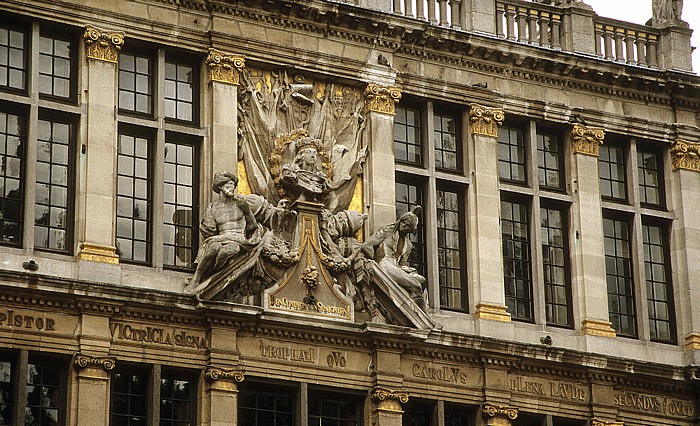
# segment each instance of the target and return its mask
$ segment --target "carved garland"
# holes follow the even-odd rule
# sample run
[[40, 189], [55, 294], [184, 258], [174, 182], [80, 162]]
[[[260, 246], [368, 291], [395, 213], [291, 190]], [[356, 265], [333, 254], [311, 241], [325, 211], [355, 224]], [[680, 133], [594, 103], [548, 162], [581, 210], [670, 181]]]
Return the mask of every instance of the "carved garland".
[[93, 59], [116, 63], [118, 58], [118, 52], [122, 47], [124, 43], [124, 33], [122, 32], [104, 30], [91, 26], [86, 26], [84, 36], [84, 40], [86, 48], [87, 57]]
[[589, 128], [580, 124], [574, 124], [571, 132], [573, 152], [597, 157], [599, 154], [599, 146], [603, 143], [605, 135], [604, 129], [596, 128]]
[[477, 104], [471, 104], [469, 113], [470, 117], [470, 129], [473, 135], [481, 135], [493, 137], [498, 137], [498, 128], [503, 122], [505, 118], [504, 110], [500, 109], [489, 109]]
[[381, 86], [375, 83], [369, 83], [364, 92], [365, 100], [364, 111], [367, 112], [373, 111], [393, 115], [395, 114], [395, 105], [400, 99], [402, 95], [400, 89], [397, 87], [387, 87]]
[[116, 358], [112, 357], [95, 357], [88, 355], [84, 355], [77, 352], [74, 356], [74, 364], [76, 367], [81, 369], [86, 368], [100, 368], [107, 372], [111, 371], [115, 368]]
[[671, 146], [670, 152], [672, 159], [672, 168], [674, 171], [680, 169], [695, 171], [700, 171], [700, 143], [694, 143], [680, 139], [678, 139]]
[[212, 366], [206, 368], [205, 375], [206, 378], [212, 381], [218, 381], [220, 380], [239, 383], [244, 381], [244, 373], [239, 370], [226, 370], [216, 367], [210, 367]]
[[518, 417], [518, 408], [510, 406], [496, 405], [485, 403], [482, 408], [483, 415], [489, 417], [505, 417], [509, 419], [514, 420]]
[[234, 85], [238, 85], [240, 81], [240, 72], [245, 68], [245, 58], [241, 56], [228, 55], [210, 47], [205, 63], [208, 67], [210, 80]]

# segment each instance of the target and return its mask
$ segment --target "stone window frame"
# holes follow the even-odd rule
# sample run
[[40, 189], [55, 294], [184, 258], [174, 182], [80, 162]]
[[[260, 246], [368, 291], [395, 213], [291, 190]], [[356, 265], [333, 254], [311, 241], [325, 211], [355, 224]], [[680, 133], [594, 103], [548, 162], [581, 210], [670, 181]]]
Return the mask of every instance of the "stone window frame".
[[[401, 102], [410, 107], [421, 111], [421, 144], [423, 148], [423, 165], [405, 163], [395, 160], [394, 168], [396, 180], [422, 186], [423, 190], [423, 211], [419, 221], [424, 223], [425, 235], [425, 277], [428, 283], [429, 305], [435, 308], [446, 309], [439, 306], [440, 296], [440, 267], [438, 258], [437, 213], [437, 188], [446, 185], [459, 194], [463, 209], [461, 222], [463, 231], [461, 248], [463, 264], [462, 287], [465, 302], [462, 310], [447, 309], [456, 312], [468, 313], [469, 271], [468, 235], [467, 210], [467, 195], [472, 178], [466, 171], [468, 145], [467, 140], [469, 119], [468, 114], [468, 105], [448, 104], [427, 99], [418, 99], [406, 94]], [[457, 121], [457, 142], [460, 170], [447, 170], [436, 167], [434, 139], [434, 117], [436, 110], [440, 115], [448, 111]]]
[[[621, 336], [639, 340], [673, 345], [677, 344], [678, 334], [678, 312], [674, 303], [669, 307], [672, 332], [672, 340], [652, 339], [650, 331], [650, 316], [648, 310], [649, 295], [646, 286], [646, 273], [644, 269], [644, 249], [642, 229], [644, 223], [652, 223], [656, 226], [661, 226], [664, 231], [665, 246], [667, 250], [665, 262], [668, 271], [673, 270], [674, 257], [669, 253], [673, 244], [672, 224], [676, 216], [669, 208], [667, 202], [670, 189], [669, 185], [661, 185], [660, 191], [664, 191], [659, 196], [665, 203], [660, 206], [649, 205], [641, 202], [638, 166], [638, 151], [649, 152], [656, 152], [661, 163], [656, 166], [662, 175], [660, 183], [672, 176], [669, 146], [657, 141], [610, 133], [606, 135], [603, 146], [610, 144], [622, 147], [625, 155], [625, 171], [627, 199], [623, 201], [601, 196], [601, 205], [604, 213], [616, 215], [626, 219], [630, 230], [631, 261], [634, 286], [635, 310], [637, 325], [637, 336]], [[671, 274], [666, 274], [669, 293], [672, 294], [676, 285]]]
[[[525, 182], [499, 178], [500, 199], [515, 200], [527, 206], [529, 222], [528, 226], [530, 254], [532, 311], [532, 319], [521, 319], [513, 317], [514, 321], [539, 324], [557, 328], [574, 329], [576, 312], [573, 300], [573, 282], [571, 265], [573, 261], [572, 214], [575, 199], [570, 184], [572, 171], [569, 164], [572, 153], [569, 131], [570, 127], [565, 124], [545, 121], [533, 118], [510, 116], [501, 128], [516, 128], [522, 131], [525, 157]], [[544, 281], [543, 244], [541, 233], [541, 207], [554, 207], [563, 211], [567, 226], [565, 233], [568, 237], [565, 247], [565, 275], [568, 293], [572, 295], [568, 302], [569, 314], [569, 324], [563, 324], [548, 322], [546, 312], [547, 307], [546, 288]], [[537, 139], [543, 133], [557, 136], [562, 163], [561, 178], [564, 182], [561, 189], [540, 185], [539, 178]]]

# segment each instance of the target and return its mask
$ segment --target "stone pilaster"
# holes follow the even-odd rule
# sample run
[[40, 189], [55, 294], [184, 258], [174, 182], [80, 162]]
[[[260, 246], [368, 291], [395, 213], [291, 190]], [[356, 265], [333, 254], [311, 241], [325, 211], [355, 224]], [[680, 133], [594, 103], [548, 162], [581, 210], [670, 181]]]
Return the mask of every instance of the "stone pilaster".
[[474, 272], [469, 279], [474, 283], [471, 288], [475, 289], [473, 301], [476, 309], [475, 314], [478, 319], [510, 322], [511, 317], [506, 310], [502, 263], [493, 259], [501, 259], [501, 238], [499, 221], [500, 215], [500, 199], [498, 179], [498, 129], [505, 117], [503, 110], [487, 108], [473, 103], [469, 111], [470, 123], [470, 132], [475, 149], [470, 150], [470, 164], [473, 168], [473, 184], [469, 186], [468, 209], [471, 243], [470, 252], [477, 256]]
[[574, 247], [572, 267], [573, 288], [578, 291], [578, 295], [574, 295], [573, 300], [581, 300], [581, 332], [585, 335], [604, 337], [615, 337], [616, 334], [609, 321], [605, 267], [603, 228], [598, 165], [599, 146], [604, 142], [605, 133], [603, 129], [590, 128], [580, 124], [574, 124], [571, 132], [572, 172], [572, 182], [573, 194], [576, 200], [572, 211]]
[[395, 185], [393, 132], [395, 105], [401, 97], [400, 88], [381, 86], [375, 83], [369, 83], [364, 93], [365, 99], [364, 109], [366, 116], [366, 126], [365, 133], [368, 146], [368, 154], [366, 166], [366, 178], [365, 205], [369, 207], [367, 211], [369, 216], [367, 222], [371, 233], [380, 227], [396, 220], [395, 199]]
[[482, 413], [484, 420], [484, 425], [489, 426], [511, 426], [513, 420], [517, 419], [518, 415], [518, 410], [516, 407], [490, 404], [491, 403], [485, 403], [482, 407]]
[[[119, 259], [114, 246], [115, 240], [115, 179], [84, 179], [88, 176], [114, 176], [116, 164], [117, 126], [114, 116], [116, 108], [117, 91], [118, 53], [124, 43], [124, 33], [104, 30], [91, 26], [87, 26], [84, 35], [85, 55], [88, 59], [84, 66], [87, 87], [82, 99], [88, 115], [86, 136], [80, 160], [85, 163], [85, 170], [81, 178], [84, 183], [79, 186], [79, 195], [80, 211], [85, 212], [89, 209], [90, 220], [80, 217], [78, 230], [79, 248], [78, 259], [82, 261], [100, 262], [110, 264], [117, 264]], [[81, 264], [81, 278], [87, 278], [85, 269]], [[104, 271], [97, 272], [104, 276]]]
[[110, 371], [114, 369], [117, 360], [112, 357], [96, 357], [79, 353], [75, 353], [73, 365], [77, 373], [77, 409], [75, 415], [77, 426], [97, 426], [102, 425], [107, 426], [109, 423]]
[[402, 405], [408, 402], [410, 396], [406, 393], [401, 391], [392, 390], [380, 387], [376, 387], [372, 393], [372, 424], [379, 426], [402, 426], [402, 416], [403, 412]]
[[207, 380], [206, 394], [204, 404], [207, 412], [203, 417], [207, 420], [203, 423], [208, 426], [215, 426], [234, 425], [238, 424], [237, 420], [238, 384], [244, 381], [244, 373], [239, 370], [229, 370], [210, 366], [204, 371], [204, 376]]

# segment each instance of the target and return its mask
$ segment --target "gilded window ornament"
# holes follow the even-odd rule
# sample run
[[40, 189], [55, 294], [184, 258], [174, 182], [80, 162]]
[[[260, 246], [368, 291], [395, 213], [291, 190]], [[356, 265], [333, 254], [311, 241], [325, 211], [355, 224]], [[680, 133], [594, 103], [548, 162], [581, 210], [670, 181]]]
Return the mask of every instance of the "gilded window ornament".
[[218, 381], [220, 380], [239, 383], [244, 381], [244, 373], [238, 370], [227, 370], [216, 367], [208, 366], [205, 372], [205, 377], [212, 381]]
[[400, 89], [397, 87], [386, 87], [378, 85], [375, 83], [370, 83], [365, 90], [364, 94], [365, 98], [365, 103], [364, 108], [365, 112], [373, 111], [393, 115], [395, 114], [395, 105], [400, 99], [402, 95]]
[[678, 139], [671, 146], [670, 152], [672, 159], [672, 168], [674, 171], [680, 169], [695, 171], [700, 171], [700, 143], [694, 143], [680, 139]]
[[605, 135], [604, 129], [598, 128], [590, 128], [580, 124], [574, 124], [571, 132], [573, 152], [597, 157], [599, 154], [599, 146], [603, 143]]
[[74, 364], [77, 368], [81, 369], [88, 368], [100, 368], [107, 372], [111, 371], [115, 368], [116, 358], [112, 357], [95, 357], [88, 355], [84, 355], [77, 352], [74, 356]]
[[215, 49], [210, 48], [208, 56], [205, 62], [209, 70], [209, 74], [210, 80], [234, 85], [238, 85], [240, 81], [240, 72], [245, 68], [245, 58], [241, 56], [236, 56], [223, 53]]
[[485, 417], [500, 417], [507, 418], [511, 420], [515, 420], [518, 416], [518, 410], [516, 407], [500, 405], [495, 405], [487, 403], [482, 406], [482, 411]]
[[99, 28], [91, 26], [87, 26], [84, 35], [84, 40], [86, 48], [87, 57], [93, 59], [116, 63], [118, 59], [118, 52], [124, 44], [124, 32], [103, 30]]
[[504, 111], [501, 109], [496, 109], [486, 108], [477, 104], [471, 104], [469, 113], [470, 119], [470, 130], [473, 135], [481, 135], [493, 137], [498, 137], [498, 127], [503, 124], [505, 117]]

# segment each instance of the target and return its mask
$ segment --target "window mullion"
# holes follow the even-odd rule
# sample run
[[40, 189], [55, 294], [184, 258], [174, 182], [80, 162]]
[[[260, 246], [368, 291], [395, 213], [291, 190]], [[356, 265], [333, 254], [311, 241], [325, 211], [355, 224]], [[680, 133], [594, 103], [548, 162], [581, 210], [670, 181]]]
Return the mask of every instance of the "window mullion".
[[531, 204], [531, 221], [530, 225], [531, 245], [531, 262], [532, 284], [533, 317], [536, 323], [541, 324], [546, 324], [546, 312], [545, 293], [544, 282], [542, 242], [541, 227], [542, 220], [541, 215], [541, 206], [539, 197], [533, 197]]
[[153, 243], [151, 247], [152, 253], [152, 265], [159, 268], [163, 266], [163, 222], [164, 218], [163, 209], [164, 197], [163, 190], [165, 147], [165, 132], [162, 128], [158, 130], [152, 157], [151, 168], [153, 175], [151, 193], [151, 201], [152, 199], [151, 211], [153, 219], [151, 235], [153, 239]]
[[[425, 245], [426, 253], [438, 253], [437, 221], [437, 203], [436, 194], [437, 186], [435, 176], [435, 154], [434, 131], [435, 127], [433, 118], [434, 114], [434, 103], [428, 100], [424, 112], [423, 123], [425, 123], [423, 133], [425, 144], [425, 166], [429, 173], [424, 201], [424, 211], [423, 215], [425, 222]], [[428, 296], [429, 305], [439, 309], [440, 302], [439, 293], [439, 269], [437, 256], [428, 255], [426, 258], [426, 279], [430, 284], [428, 289], [429, 297]]]
[[631, 221], [632, 228], [631, 241], [632, 271], [633, 281], [636, 288], [634, 290], [638, 335], [639, 340], [648, 341], [650, 336], [649, 325], [649, 319], [647, 301], [647, 294], [643, 242], [643, 229], [641, 215], [636, 214]]
[[300, 385], [298, 392], [299, 396], [296, 402], [296, 412], [298, 413], [297, 422], [300, 426], [309, 426], [308, 423], [309, 410], [308, 409], [309, 402], [308, 389], [308, 384], [303, 381]]
[[17, 425], [21, 425], [25, 424], [25, 409], [27, 402], [27, 387], [28, 365], [28, 350], [20, 350], [16, 358], [16, 369], [13, 379], [15, 383], [16, 396], [13, 416]]
[[148, 401], [149, 406], [146, 412], [149, 414], [147, 422], [149, 426], [159, 426], [160, 422], [160, 413], [161, 391], [161, 379], [162, 375], [160, 364], [155, 364], [152, 368], [150, 376], [150, 381], [149, 385], [150, 389], [149, 393], [150, 397]]
[[636, 142], [633, 138], [629, 145], [626, 170], [628, 186], [628, 191], [629, 203], [634, 206], [639, 206], [640, 202], [639, 174], [638, 170], [637, 147]]

